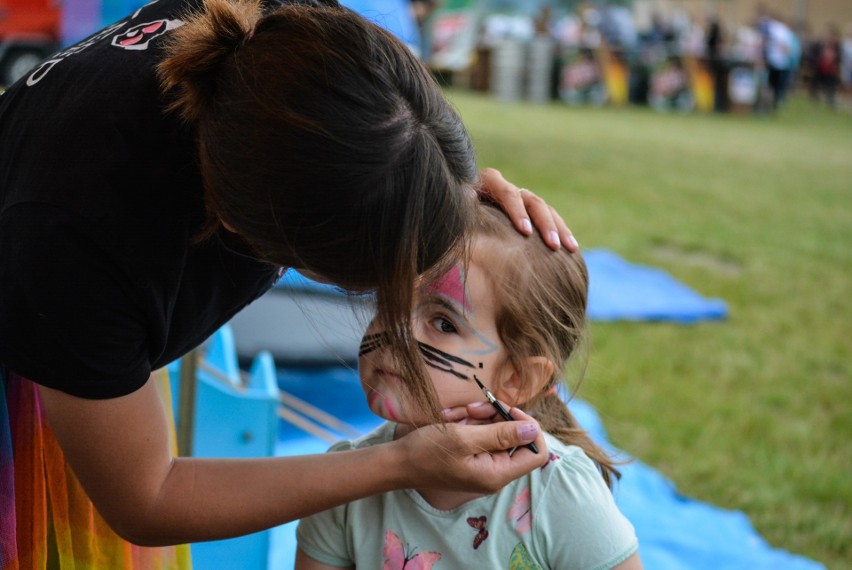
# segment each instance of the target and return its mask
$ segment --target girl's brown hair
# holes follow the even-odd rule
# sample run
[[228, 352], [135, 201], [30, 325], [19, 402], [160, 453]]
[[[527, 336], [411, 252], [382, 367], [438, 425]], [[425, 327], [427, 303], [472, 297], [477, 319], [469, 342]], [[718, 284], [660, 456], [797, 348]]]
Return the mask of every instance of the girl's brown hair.
[[348, 290], [376, 290], [378, 316], [388, 334], [388, 343], [397, 348], [415, 400], [438, 414], [410, 331], [410, 309], [415, 278], [459, 250], [471, 220], [476, 169], [473, 147], [461, 122], [426, 69], [399, 39], [337, 3], [320, 1], [286, 4], [266, 14], [257, 0], [206, 0], [203, 12], [187, 16], [185, 24], [173, 31], [166, 55], [158, 69], [169, 107], [196, 127], [208, 222], [200, 238], [211, 237], [226, 223], [252, 247], [258, 257], [272, 264], [307, 269]]
[[[542, 428], [566, 444], [578, 446], [598, 465], [605, 481], [610, 486], [620, 474], [608, 453], [594, 442], [579, 424], [562, 399], [553, 389], [562, 379], [568, 360], [582, 352], [586, 331], [586, 312], [588, 288], [588, 271], [580, 253], [571, 253], [564, 249], [553, 252], [537, 236], [525, 237], [514, 228], [504, 213], [484, 203], [477, 211], [477, 226], [474, 233], [478, 241], [474, 255], [488, 269], [497, 299], [496, 321], [497, 331], [506, 350], [509, 362], [522, 376], [529, 373], [527, 361], [530, 357], [544, 356], [554, 364], [554, 370], [543, 389], [535, 393], [522, 393], [520, 401], [526, 401], [522, 408], [538, 420]], [[528, 387], [535, 383], [524, 381], [522, 385]]]

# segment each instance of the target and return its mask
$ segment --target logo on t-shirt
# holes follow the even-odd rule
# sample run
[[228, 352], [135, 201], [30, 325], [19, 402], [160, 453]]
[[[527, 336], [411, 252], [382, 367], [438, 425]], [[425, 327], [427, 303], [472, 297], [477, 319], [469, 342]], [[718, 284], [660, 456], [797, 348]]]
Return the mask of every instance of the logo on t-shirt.
[[170, 30], [179, 27], [185, 23], [180, 20], [159, 19], [154, 21], [136, 25], [128, 29], [121, 34], [114, 36], [112, 39], [111, 45], [129, 50], [143, 50], [147, 49], [150, 42]]
[[[153, 39], [162, 35], [168, 31], [182, 26], [184, 22], [178, 19], [159, 19], [136, 25], [113, 37], [110, 44], [117, 47], [128, 50], [146, 50]], [[113, 34], [138, 16], [147, 6], [136, 11], [128, 20], [120, 21], [96, 33], [84, 40], [59, 52], [39, 65], [31, 72], [26, 81], [27, 86], [33, 86], [44, 78], [54, 66], [58, 64], [68, 57], [83, 51], [103, 40], [107, 40]], [[156, 0], [148, 5], [154, 4]]]

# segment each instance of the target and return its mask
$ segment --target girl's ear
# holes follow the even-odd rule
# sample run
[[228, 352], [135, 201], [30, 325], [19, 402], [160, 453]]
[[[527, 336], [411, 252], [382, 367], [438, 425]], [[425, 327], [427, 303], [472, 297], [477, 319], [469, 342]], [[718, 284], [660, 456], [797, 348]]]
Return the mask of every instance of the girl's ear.
[[510, 365], [511, 373], [505, 378], [499, 380], [493, 392], [498, 399], [513, 406], [521, 407], [536, 395], [545, 389], [554, 371], [554, 364], [545, 356], [534, 356], [526, 359], [523, 374]]

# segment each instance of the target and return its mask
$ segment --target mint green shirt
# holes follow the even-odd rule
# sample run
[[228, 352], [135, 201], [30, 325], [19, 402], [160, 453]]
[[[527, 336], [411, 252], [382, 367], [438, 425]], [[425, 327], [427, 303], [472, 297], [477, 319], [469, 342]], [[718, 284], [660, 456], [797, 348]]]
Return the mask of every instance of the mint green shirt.
[[[497, 494], [477, 498], [449, 511], [435, 509], [414, 490], [394, 491], [356, 501], [304, 519], [300, 522], [297, 533], [300, 549], [315, 560], [333, 566], [354, 566], [360, 570], [397, 570], [524, 569], [587, 570], [612, 568], [637, 551], [638, 544], [634, 529], [618, 509], [596, 466], [578, 447], [565, 445], [547, 434], [550, 459], [546, 465], [511, 483]], [[387, 423], [358, 440], [335, 444], [330, 451], [363, 448], [392, 440], [395, 424]]]

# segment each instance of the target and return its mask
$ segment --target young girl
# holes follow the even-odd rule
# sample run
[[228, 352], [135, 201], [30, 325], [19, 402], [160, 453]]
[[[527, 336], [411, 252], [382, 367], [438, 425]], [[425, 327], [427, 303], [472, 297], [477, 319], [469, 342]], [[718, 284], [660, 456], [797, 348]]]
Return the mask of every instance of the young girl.
[[[484, 205], [478, 211], [478, 224], [469, 252], [469, 264], [458, 264], [417, 292], [412, 316], [414, 331], [438, 401], [444, 409], [475, 406], [472, 417], [492, 415], [477, 380], [489, 388], [498, 399], [533, 414], [546, 432], [548, 463], [491, 495], [426, 488], [396, 491], [362, 499], [301, 520], [296, 570], [319, 570], [344, 567], [365, 570], [440, 569], [641, 568], [634, 529], [616, 507], [609, 486], [619, 474], [609, 457], [580, 427], [554, 389], [569, 358], [576, 350], [584, 332], [588, 277], [581, 255], [550, 251], [541, 240], [518, 235], [502, 212]], [[390, 421], [358, 440], [335, 445], [331, 451], [368, 447], [400, 437], [433, 418], [413, 407], [400, 389], [400, 366], [393, 353], [384, 347], [383, 332], [372, 325], [363, 338], [358, 369], [371, 411]]]

